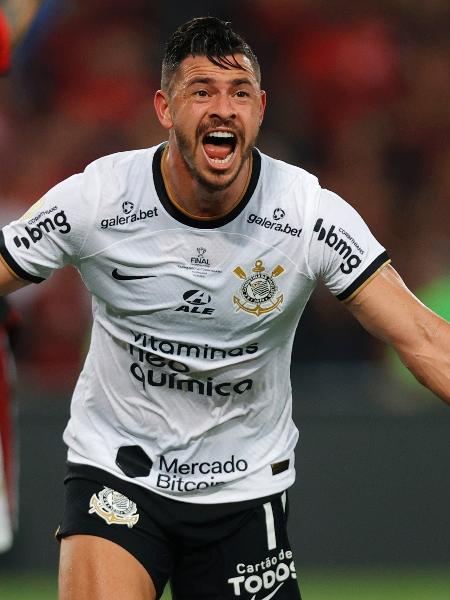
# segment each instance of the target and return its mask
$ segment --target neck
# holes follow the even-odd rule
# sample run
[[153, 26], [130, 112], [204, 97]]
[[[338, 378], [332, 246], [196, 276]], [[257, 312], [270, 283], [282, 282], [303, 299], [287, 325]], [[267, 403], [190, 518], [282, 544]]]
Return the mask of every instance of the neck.
[[244, 195], [250, 179], [252, 164], [252, 155], [246, 160], [236, 178], [226, 189], [212, 190], [206, 187], [192, 176], [179, 151], [169, 141], [163, 153], [161, 163], [161, 170], [168, 196], [173, 203], [183, 212], [192, 217], [199, 219], [214, 219], [223, 216], [232, 210], [240, 201]]

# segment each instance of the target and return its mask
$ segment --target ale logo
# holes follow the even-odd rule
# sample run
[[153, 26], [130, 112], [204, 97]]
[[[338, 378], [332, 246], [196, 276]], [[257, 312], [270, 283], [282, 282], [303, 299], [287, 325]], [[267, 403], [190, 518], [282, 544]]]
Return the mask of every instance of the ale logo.
[[175, 311], [206, 315], [210, 315], [216, 310], [213, 308], [204, 306], [210, 303], [212, 299], [210, 295], [203, 291], [196, 289], [186, 291], [183, 295], [183, 299], [186, 303], [176, 308]]

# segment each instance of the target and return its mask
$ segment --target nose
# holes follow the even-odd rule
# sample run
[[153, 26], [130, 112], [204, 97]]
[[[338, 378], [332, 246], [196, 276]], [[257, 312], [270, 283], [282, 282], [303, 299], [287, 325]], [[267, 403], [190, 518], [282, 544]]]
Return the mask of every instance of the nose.
[[236, 119], [236, 112], [232, 100], [228, 94], [222, 93], [224, 94], [218, 94], [214, 96], [214, 100], [210, 106], [210, 117], [216, 117], [222, 119]]

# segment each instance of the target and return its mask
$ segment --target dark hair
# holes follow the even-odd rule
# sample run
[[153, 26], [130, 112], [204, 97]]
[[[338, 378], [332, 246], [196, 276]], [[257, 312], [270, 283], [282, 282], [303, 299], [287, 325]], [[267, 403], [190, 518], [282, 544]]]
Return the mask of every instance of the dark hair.
[[252, 66], [258, 82], [260, 82], [260, 69], [258, 60], [248, 44], [236, 33], [232, 30], [230, 22], [226, 22], [214, 17], [198, 17], [183, 24], [172, 34], [167, 43], [162, 65], [162, 74], [161, 85], [162, 89], [168, 90], [171, 78], [185, 58], [189, 56], [206, 56], [212, 63], [225, 69], [236, 67], [243, 68], [235, 57], [235, 54], [242, 54], [248, 58]]

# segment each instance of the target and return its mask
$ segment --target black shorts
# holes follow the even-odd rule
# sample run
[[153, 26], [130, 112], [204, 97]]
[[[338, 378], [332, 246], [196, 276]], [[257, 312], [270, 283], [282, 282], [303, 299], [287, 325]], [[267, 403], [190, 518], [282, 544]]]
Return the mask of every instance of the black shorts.
[[153, 493], [137, 485], [126, 482], [102, 470], [87, 466], [71, 464], [65, 482], [66, 488], [64, 516], [57, 534], [58, 539], [75, 534], [85, 534], [99, 536], [115, 542], [132, 554], [148, 570], [156, 589], [158, 599], [162, 594], [166, 583], [170, 581], [173, 600], [299, 600], [300, 596], [294, 562], [287, 534], [287, 516], [286, 493], [242, 502], [218, 504], [194, 504], [169, 499]]

